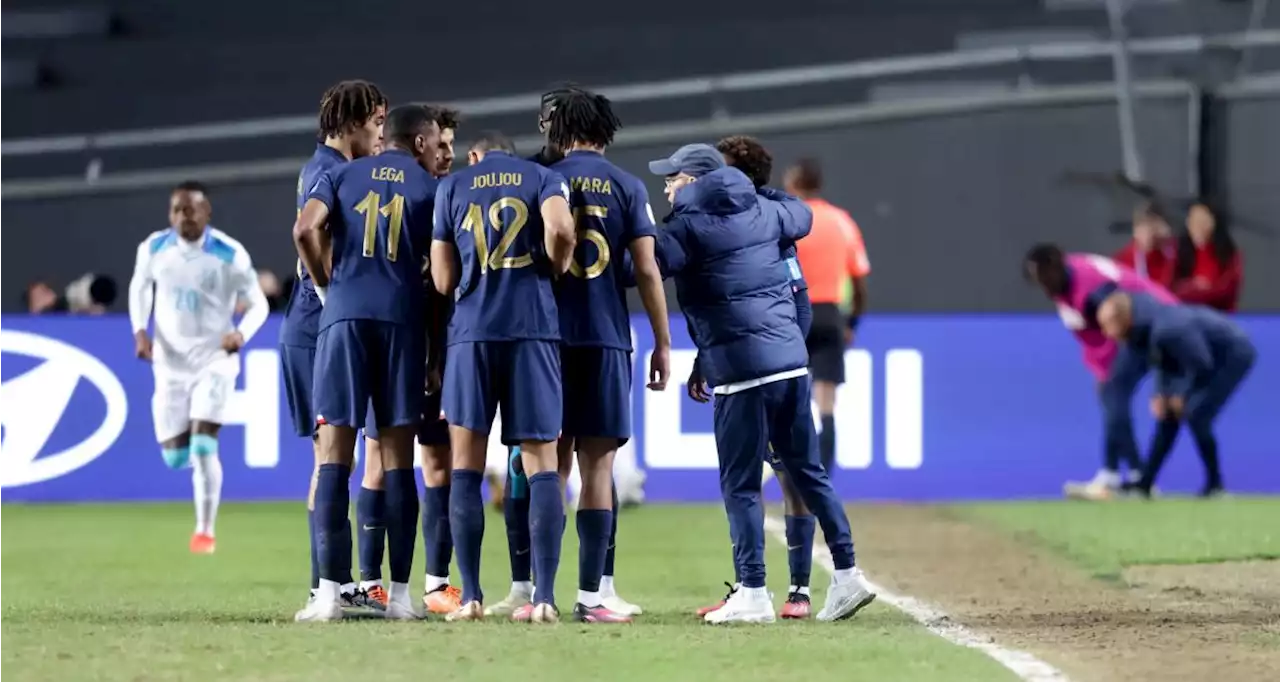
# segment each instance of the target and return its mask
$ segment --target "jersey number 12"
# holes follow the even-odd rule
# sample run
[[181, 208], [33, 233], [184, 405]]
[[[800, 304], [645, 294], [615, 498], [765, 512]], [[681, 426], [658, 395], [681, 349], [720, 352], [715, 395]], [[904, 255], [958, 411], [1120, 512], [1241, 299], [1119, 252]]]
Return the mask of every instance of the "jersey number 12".
[[397, 260], [403, 221], [405, 200], [401, 194], [395, 194], [387, 205], [380, 207], [380, 195], [371, 190], [363, 200], [354, 207], [355, 211], [364, 217], [363, 245], [363, 257], [372, 258], [375, 252], [375, 245], [380, 215], [387, 218], [389, 223], [386, 244], [386, 258], [393, 262]]

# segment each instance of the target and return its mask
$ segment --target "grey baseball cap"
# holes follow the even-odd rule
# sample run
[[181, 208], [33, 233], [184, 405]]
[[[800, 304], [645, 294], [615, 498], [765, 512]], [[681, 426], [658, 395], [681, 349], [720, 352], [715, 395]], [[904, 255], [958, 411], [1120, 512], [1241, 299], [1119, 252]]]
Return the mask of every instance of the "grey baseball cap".
[[649, 162], [649, 168], [652, 173], [659, 176], [667, 176], [682, 173], [695, 177], [699, 177], [714, 170], [725, 167], [723, 155], [714, 147], [708, 144], [699, 143], [686, 145], [675, 151], [670, 157]]

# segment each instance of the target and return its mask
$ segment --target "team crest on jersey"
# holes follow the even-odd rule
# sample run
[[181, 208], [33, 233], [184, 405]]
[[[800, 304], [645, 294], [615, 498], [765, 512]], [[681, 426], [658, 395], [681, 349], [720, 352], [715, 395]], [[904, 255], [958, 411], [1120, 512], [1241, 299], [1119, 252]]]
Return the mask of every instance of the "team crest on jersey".
[[218, 285], [218, 277], [216, 272], [212, 270], [206, 272], [201, 276], [200, 286], [201, 290], [207, 293], [212, 293], [216, 292]]

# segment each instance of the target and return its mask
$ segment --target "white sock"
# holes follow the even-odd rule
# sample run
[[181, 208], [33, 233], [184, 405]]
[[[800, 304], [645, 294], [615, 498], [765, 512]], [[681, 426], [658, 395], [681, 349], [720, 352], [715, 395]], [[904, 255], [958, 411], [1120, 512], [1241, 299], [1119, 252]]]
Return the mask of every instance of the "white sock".
[[449, 580], [448, 576], [443, 576], [443, 577], [426, 574], [425, 581], [425, 587], [424, 591], [428, 593], [449, 585]]
[[601, 579], [599, 589], [599, 593], [604, 596], [616, 596], [616, 592], [614, 584], [614, 576], [602, 576]]
[[222, 485], [222, 468], [217, 454], [191, 457], [193, 469], [192, 478], [196, 519], [195, 533], [213, 536], [215, 532], [215, 525]]
[[521, 594], [532, 598], [534, 591], [534, 587], [531, 581], [513, 581], [511, 587], [511, 592], [514, 594]]
[[788, 594], [794, 593], [798, 593], [805, 596], [810, 596], [810, 588], [807, 586], [801, 587], [797, 587], [793, 585], [789, 587]]
[[353, 595], [357, 588], [357, 583], [352, 582], [341, 584], [340, 589], [340, 593], [344, 595]]
[[318, 587], [315, 594], [317, 600], [321, 600], [335, 602], [339, 600], [341, 589], [338, 583], [328, 580], [320, 579]]
[[578, 590], [577, 597], [577, 601], [584, 606], [591, 608], [599, 607], [601, 604], [601, 594], [599, 591], [595, 592], [589, 592], [581, 590]]
[[742, 591], [745, 598], [750, 601], [768, 601], [768, 593], [766, 587], [758, 587], [754, 588], [750, 587], [745, 587]]
[[374, 586], [382, 587], [382, 582], [379, 578], [378, 580], [370, 580], [368, 581], [364, 580], [360, 581], [359, 586], [359, 590], [367, 590]]
[[838, 569], [833, 572], [833, 583], [837, 585], [841, 585], [853, 582], [859, 578], [860, 574], [859, 570], [856, 566], [845, 569]]
[[409, 583], [399, 583], [391, 582], [388, 596], [389, 601], [404, 604], [412, 604], [412, 599], [410, 598]]

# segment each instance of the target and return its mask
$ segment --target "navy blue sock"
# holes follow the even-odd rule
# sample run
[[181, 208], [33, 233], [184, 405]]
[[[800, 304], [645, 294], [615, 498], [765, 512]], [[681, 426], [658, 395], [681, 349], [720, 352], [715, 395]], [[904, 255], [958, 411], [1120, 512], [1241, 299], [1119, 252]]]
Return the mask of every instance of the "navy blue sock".
[[484, 516], [484, 504], [481, 494], [482, 473], [477, 471], [456, 469], [452, 471], [452, 481], [449, 500], [449, 521], [462, 580], [462, 602], [478, 601], [483, 602], [483, 593], [480, 586], [480, 563], [485, 521]]
[[386, 511], [387, 507], [387, 493], [382, 490], [375, 490], [361, 487], [357, 497], [356, 510], [356, 521], [359, 528], [359, 540], [358, 545], [360, 577], [362, 581], [382, 580], [382, 565], [385, 552], [387, 533]]
[[[530, 500], [527, 479], [521, 474], [517, 474], [509, 467], [507, 481], [505, 486], [503, 512], [508, 542], [512, 582], [531, 582], [531, 546], [529, 526]], [[518, 463], [518, 458], [513, 460], [513, 465]]]
[[529, 522], [536, 590], [535, 595], [537, 603], [555, 604], [555, 580], [560, 560], [561, 544], [565, 522], [564, 498], [560, 488], [559, 474], [555, 471], [545, 471], [528, 478], [530, 503]]
[[386, 537], [389, 543], [389, 558], [390, 580], [394, 583], [408, 583], [410, 579], [418, 527], [419, 504], [416, 478], [413, 468], [407, 469], [390, 469], [385, 472], [384, 481], [386, 489]]
[[835, 420], [833, 415], [822, 415], [821, 420], [821, 430], [818, 435], [820, 457], [822, 465], [826, 470], [829, 478], [833, 478], [835, 473]]
[[793, 516], [785, 516], [786, 538], [788, 549], [788, 558], [791, 577], [791, 584], [798, 588], [809, 586], [812, 563], [812, 555], [816, 524], [816, 519], [813, 515]]
[[448, 577], [453, 550], [453, 544], [449, 521], [450, 484], [439, 487], [425, 487], [424, 504], [422, 512], [422, 528], [426, 560], [426, 574], [437, 577]]
[[315, 498], [315, 508], [317, 551], [321, 579], [342, 583], [350, 581], [351, 546], [348, 516], [350, 467], [339, 464], [322, 464], [319, 469]]
[[589, 592], [598, 592], [606, 561], [606, 554], [613, 514], [611, 510], [581, 509], [576, 514], [576, 522], [580, 545], [579, 550], [579, 590]]
[[611, 524], [603, 570], [603, 575], [611, 576], [615, 575], [614, 570], [617, 536], [617, 518], [619, 510], [619, 504], [616, 483], [612, 484], [612, 505]]
[[308, 509], [308, 518], [311, 568], [311, 589], [318, 589], [319, 581], [319, 564], [317, 550], [316, 521], [314, 510]]

